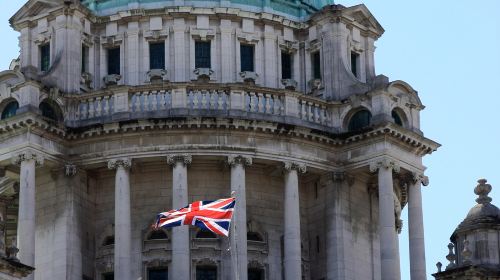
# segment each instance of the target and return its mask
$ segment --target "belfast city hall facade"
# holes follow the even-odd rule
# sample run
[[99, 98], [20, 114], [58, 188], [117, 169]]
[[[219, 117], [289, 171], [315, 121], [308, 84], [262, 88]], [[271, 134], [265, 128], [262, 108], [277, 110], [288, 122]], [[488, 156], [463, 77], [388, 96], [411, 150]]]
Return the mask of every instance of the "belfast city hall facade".
[[[427, 183], [421, 158], [437, 149], [439, 144], [425, 137], [420, 129], [419, 112], [424, 109], [416, 91], [404, 81], [391, 81], [385, 76], [375, 74], [375, 42], [385, 31], [364, 5], [346, 7], [323, 0], [29, 0], [10, 20], [11, 27], [19, 33], [20, 55], [7, 70], [0, 71], [0, 258], [16, 259], [34, 271], [23, 279], [216, 280], [286, 280], [359, 279], [398, 280], [403, 273], [413, 280], [426, 279], [421, 187]], [[155, 230], [151, 228], [157, 213], [186, 206], [190, 202], [231, 197], [232, 192], [237, 200], [229, 239], [191, 226]], [[398, 235], [402, 229], [401, 210], [408, 206], [410, 271], [401, 271]]]

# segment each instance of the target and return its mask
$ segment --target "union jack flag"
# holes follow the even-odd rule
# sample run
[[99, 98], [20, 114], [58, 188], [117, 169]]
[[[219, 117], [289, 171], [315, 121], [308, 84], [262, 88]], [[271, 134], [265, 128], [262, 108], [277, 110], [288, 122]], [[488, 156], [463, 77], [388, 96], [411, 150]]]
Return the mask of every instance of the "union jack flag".
[[190, 204], [183, 208], [166, 212], [159, 213], [155, 223], [152, 227], [156, 229], [160, 227], [169, 228], [184, 225], [191, 225], [196, 226], [204, 230], [208, 230], [219, 235], [228, 236], [229, 232], [229, 228], [235, 204], [235, 198], [227, 198], [214, 201], [198, 201]]

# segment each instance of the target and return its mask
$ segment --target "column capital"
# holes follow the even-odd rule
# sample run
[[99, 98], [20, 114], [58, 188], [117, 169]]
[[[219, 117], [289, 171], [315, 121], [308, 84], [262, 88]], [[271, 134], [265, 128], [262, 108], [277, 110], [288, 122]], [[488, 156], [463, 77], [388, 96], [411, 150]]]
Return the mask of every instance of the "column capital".
[[66, 164], [64, 167], [64, 172], [65, 176], [70, 177], [72, 177], [76, 175], [77, 173], [77, 166], [73, 164]]
[[374, 173], [381, 169], [381, 168], [390, 169], [397, 173], [400, 171], [400, 167], [398, 163], [394, 160], [386, 158], [382, 158], [384, 159], [376, 160], [370, 163], [369, 168], [370, 172]]
[[427, 175], [426, 177], [423, 173], [417, 172], [412, 172], [412, 174], [411, 178], [414, 184], [420, 183], [424, 186], [428, 186], [429, 184], [429, 179]]
[[170, 155], [167, 155], [167, 164], [172, 165], [174, 165], [179, 162], [186, 166], [192, 163], [192, 155], [186, 154], [174, 154]]
[[18, 153], [13, 156], [11, 160], [12, 160], [12, 163], [16, 165], [20, 165], [23, 161], [34, 160], [37, 167], [38, 166], [42, 166], [44, 163], [44, 156], [36, 152], [30, 150], [26, 150]]
[[289, 172], [290, 171], [295, 170], [299, 173], [305, 173], [307, 168], [306, 169], [306, 165], [303, 163], [301, 163], [288, 161], [286, 162], [284, 162], [284, 167], [285, 171]]
[[120, 159], [113, 159], [108, 161], [108, 169], [117, 169], [121, 167], [126, 169], [130, 169], [132, 163], [131, 159], [127, 158], [122, 158]]
[[229, 166], [232, 166], [240, 164], [245, 166], [249, 166], [252, 165], [253, 161], [252, 157], [240, 155], [229, 155], [227, 158], [227, 162]]

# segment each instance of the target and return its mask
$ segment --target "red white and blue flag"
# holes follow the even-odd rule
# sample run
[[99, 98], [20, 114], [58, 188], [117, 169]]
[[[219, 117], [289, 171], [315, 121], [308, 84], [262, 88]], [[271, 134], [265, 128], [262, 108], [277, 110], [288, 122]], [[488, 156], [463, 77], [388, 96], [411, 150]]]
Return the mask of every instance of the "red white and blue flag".
[[159, 213], [153, 227], [156, 228], [162, 227], [167, 228], [185, 225], [191, 225], [196, 226], [204, 230], [208, 230], [218, 235], [228, 236], [230, 224], [234, 209], [235, 203], [235, 198], [227, 198], [214, 201], [198, 201], [190, 204], [183, 208], [166, 212]]

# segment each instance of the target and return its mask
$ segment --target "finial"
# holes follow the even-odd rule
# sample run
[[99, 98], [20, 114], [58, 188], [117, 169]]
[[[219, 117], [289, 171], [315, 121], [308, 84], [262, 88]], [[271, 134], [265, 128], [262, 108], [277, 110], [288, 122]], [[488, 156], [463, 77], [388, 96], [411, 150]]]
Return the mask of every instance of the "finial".
[[476, 186], [474, 190], [475, 194], [479, 196], [475, 201], [479, 204], [486, 204], [491, 202], [493, 200], [487, 195], [491, 192], [492, 188], [490, 184], [487, 184], [487, 180], [485, 179], [479, 179], [478, 181], [478, 185]]
[[463, 243], [464, 244], [464, 248], [462, 252], [463, 264], [466, 265], [472, 264], [470, 258], [472, 254], [472, 253], [469, 248], [469, 242], [466, 238]]
[[446, 257], [446, 258], [449, 262], [449, 263], [446, 268], [446, 270], [455, 268], [455, 261], [456, 257], [454, 253], [454, 245], [453, 243], [449, 243], [448, 245], [449, 253]]
[[438, 272], [442, 272], [442, 263], [441, 262], [437, 262], [436, 265], [436, 266], [438, 270], [437, 272], [440, 273]]

